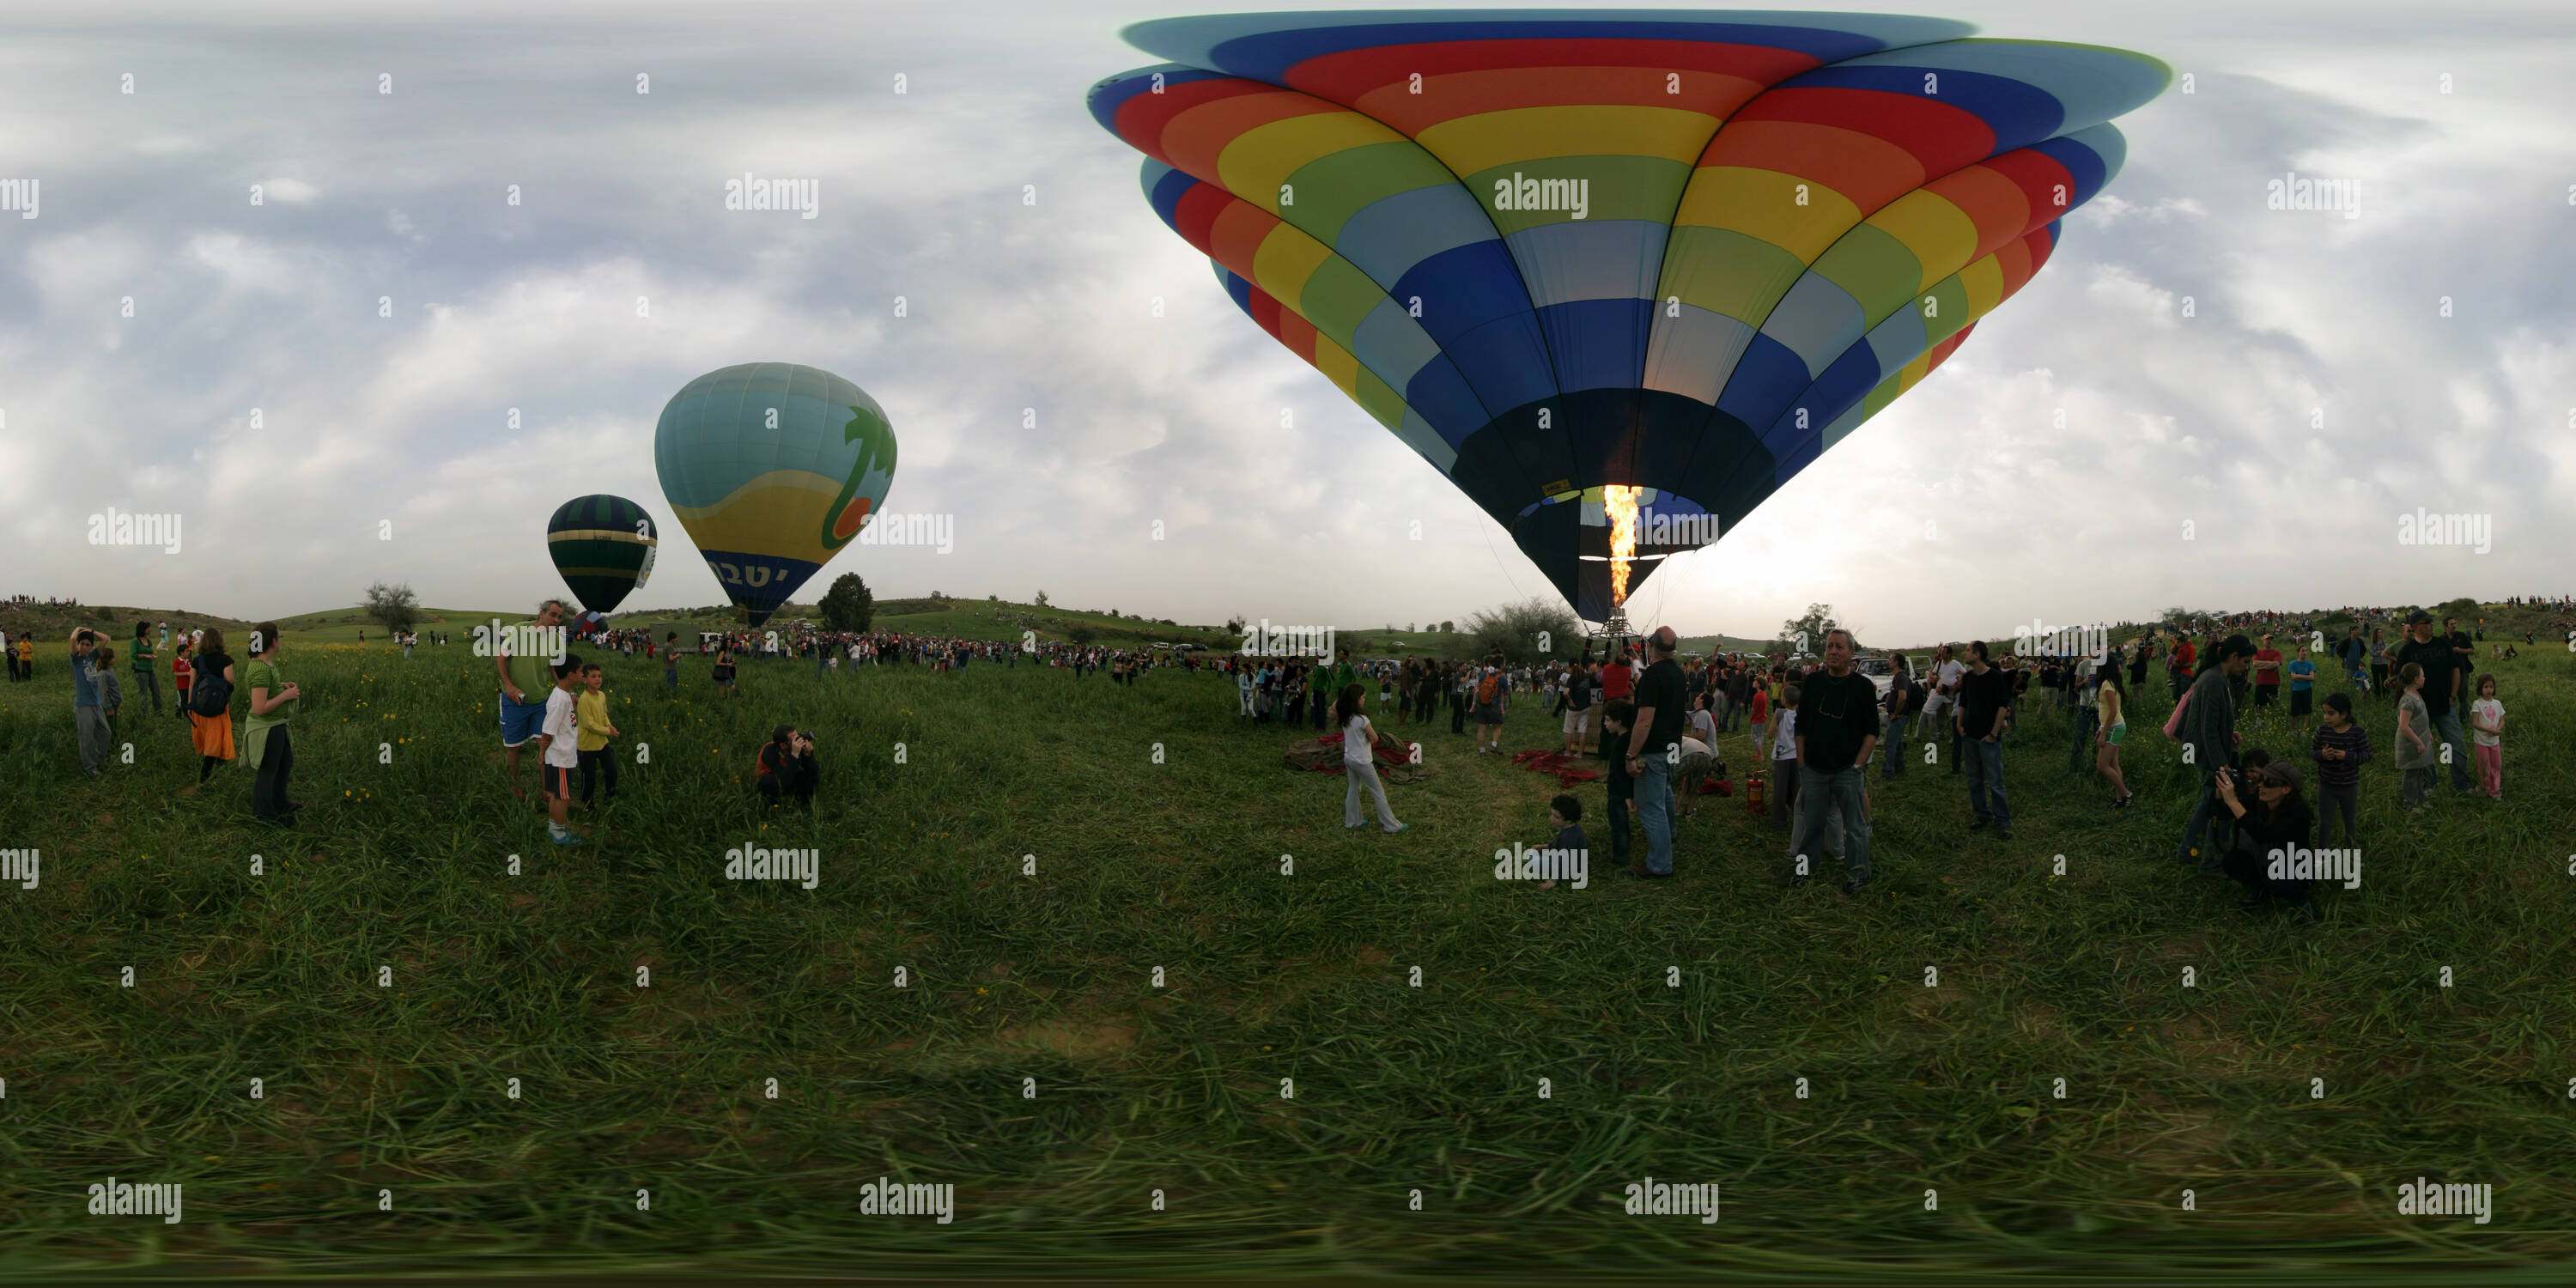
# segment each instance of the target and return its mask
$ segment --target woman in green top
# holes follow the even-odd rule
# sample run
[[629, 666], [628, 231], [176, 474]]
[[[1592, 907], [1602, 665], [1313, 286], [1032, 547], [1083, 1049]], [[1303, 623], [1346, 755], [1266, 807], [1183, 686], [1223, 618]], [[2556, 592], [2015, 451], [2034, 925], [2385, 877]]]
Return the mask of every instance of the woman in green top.
[[250, 706], [243, 727], [249, 762], [258, 772], [252, 795], [252, 811], [262, 822], [290, 826], [299, 804], [288, 799], [287, 788], [293, 759], [288, 725], [301, 692], [295, 682], [283, 680], [276, 664], [281, 642], [275, 622], [262, 622], [252, 630], [251, 659], [241, 678], [250, 691]]
[[163, 714], [161, 696], [155, 664], [155, 643], [148, 634], [150, 623], [137, 620], [131, 651], [132, 669], [135, 673], [135, 687], [139, 701], [140, 694], [148, 692], [151, 697], [155, 716]]

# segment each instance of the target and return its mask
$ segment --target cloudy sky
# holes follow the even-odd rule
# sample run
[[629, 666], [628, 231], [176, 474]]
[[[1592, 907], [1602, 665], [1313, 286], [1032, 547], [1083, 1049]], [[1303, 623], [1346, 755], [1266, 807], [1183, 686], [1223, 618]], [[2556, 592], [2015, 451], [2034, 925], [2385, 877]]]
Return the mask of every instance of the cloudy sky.
[[[266, 616], [348, 605], [374, 580], [409, 582], [431, 605], [507, 608], [558, 590], [541, 534], [556, 503], [587, 491], [631, 496], [666, 521], [665, 559], [630, 608], [721, 602], [661, 498], [650, 443], [661, 405], [692, 376], [739, 361], [802, 361], [854, 379], [886, 408], [902, 447], [889, 509], [954, 514], [954, 551], [851, 547], [824, 574], [859, 570], [881, 596], [989, 593], [1203, 622], [1235, 614], [1351, 626], [1449, 619], [1548, 588], [1499, 526], [1238, 311], [1139, 195], [1136, 154], [1089, 119], [1082, 95], [1102, 75], [1158, 61], [1118, 39], [1127, 22], [1206, 9], [1079, 3], [196, 4], [163, 8], [16, 0], [0, 20], [0, 178], [41, 180], [38, 217], [0, 216], [0, 591]], [[2121, 120], [2128, 167], [2069, 227], [2052, 263], [1933, 376], [1781, 491], [1717, 547], [1676, 560], [1639, 593], [1638, 618], [1760, 634], [1815, 599], [1871, 632], [1913, 638], [2194, 607], [2301, 606], [2576, 592], [2576, 78], [2576, 5], [2210, 4], [1926, 3], [1889, 9], [1966, 19], [1990, 35], [2114, 44], [2168, 61], [2177, 87]], [[747, 173], [820, 179], [819, 217], [725, 212], [723, 181]], [[2266, 181], [2288, 172], [2357, 182], [2359, 216], [2266, 210]], [[90, 517], [110, 510], [183, 515], [181, 552], [90, 545]], [[2400, 545], [2400, 513], [2491, 514], [2490, 551]]]

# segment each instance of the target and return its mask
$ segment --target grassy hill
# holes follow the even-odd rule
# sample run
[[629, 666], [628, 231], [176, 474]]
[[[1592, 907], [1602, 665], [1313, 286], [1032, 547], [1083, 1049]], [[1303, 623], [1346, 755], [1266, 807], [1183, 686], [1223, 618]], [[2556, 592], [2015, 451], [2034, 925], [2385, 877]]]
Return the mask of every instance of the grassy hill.
[[[1090, 641], [1112, 647], [1195, 641], [1219, 653], [1237, 648], [1242, 639], [1216, 625], [1178, 625], [1096, 611], [995, 600], [911, 598], [876, 602], [875, 629], [976, 639], [1011, 640], [1031, 630], [1043, 641], [1068, 641], [1087, 628]], [[14, 640], [22, 630], [33, 633], [41, 649], [54, 648], [77, 626], [87, 626], [120, 639], [129, 638], [136, 619], [243, 631], [248, 621], [181, 609], [85, 605], [76, 609], [0, 607], [0, 628]], [[1336, 643], [1351, 646], [1357, 656], [1422, 656], [1464, 661], [1474, 656], [1472, 640], [1463, 634], [1385, 629], [1381, 626], [1337, 628]], [[2540, 641], [2563, 647], [2565, 613], [2457, 600], [2425, 609], [2473, 623], [2483, 616], [2491, 639], [2520, 641], [2527, 631]], [[312, 643], [356, 643], [362, 630], [373, 643], [384, 631], [358, 605], [277, 619], [282, 630]], [[730, 605], [614, 613], [612, 626], [690, 626], [708, 630], [733, 629], [740, 620]], [[419, 629], [460, 635], [496, 618], [507, 624], [525, 620], [528, 607], [480, 610], [423, 608]], [[1684, 636], [1680, 648], [1685, 654], [1771, 650], [1772, 640], [1721, 634]], [[2353, 621], [2341, 609], [2318, 609], [2301, 614], [2333, 640]], [[816, 605], [789, 603], [772, 618], [779, 623], [817, 618]], [[1928, 654], [1939, 641], [1892, 646], [1871, 639], [1872, 650]], [[2111, 626], [2112, 639], [2124, 643], [2150, 626], [2128, 621]], [[1986, 638], [2009, 645], [2013, 631], [2008, 627]]]

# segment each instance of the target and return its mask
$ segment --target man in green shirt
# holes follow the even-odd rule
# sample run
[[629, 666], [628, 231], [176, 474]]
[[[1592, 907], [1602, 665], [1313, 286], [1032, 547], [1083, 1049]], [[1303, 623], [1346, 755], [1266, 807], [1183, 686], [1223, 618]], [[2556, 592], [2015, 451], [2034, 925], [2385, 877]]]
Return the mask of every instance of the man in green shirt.
[[148, 632], [150, 627], [149, 622], [138, 622], [131, 650], [131, 668], [135, 674], [135, 687], [138, 693], [149, 692], [155, 716], [164, 714], [155, 664], [156, 648], [154, 640]]
[[1328, 709], [1338, 702], [1345, 687], [1359, 681], [1358, 673], [1349, 660], [1347, 648], [1337, 648], [1335, 665], [1331, 668], [1325, 705]]
[[[544, 600], [536, 617], [521, 627], [496, 634], [491, 643], [499, 684], [499, 718], [513, 794], [525, 800], [526, 794], [519, 779], [520, 748], [537, 738], [542, 730], [548, 698], [555, 685], [551, 657], [530, 648], [512, 652], [510, 637], [535, 631], [559, 632], [566, 614], [561, 600]], [[555, 651], [560, 652], [562, 635], [555, 634]]]

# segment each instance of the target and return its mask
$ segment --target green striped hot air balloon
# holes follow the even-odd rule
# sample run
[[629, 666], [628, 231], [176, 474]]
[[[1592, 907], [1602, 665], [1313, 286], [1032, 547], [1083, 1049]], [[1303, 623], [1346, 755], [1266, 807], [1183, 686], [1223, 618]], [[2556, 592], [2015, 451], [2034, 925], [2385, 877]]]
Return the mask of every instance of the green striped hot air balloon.
[[586, 610], [603, 614], [612, 612], [629, 592], [644, 585], [652, 569], [657, 547], [657, 533], [651, 517], [640, 505], [616, 495], [596, 494], [572, 499], [557, 509], [547, 524], [547, 542], [554, 564], [572, 594]]

